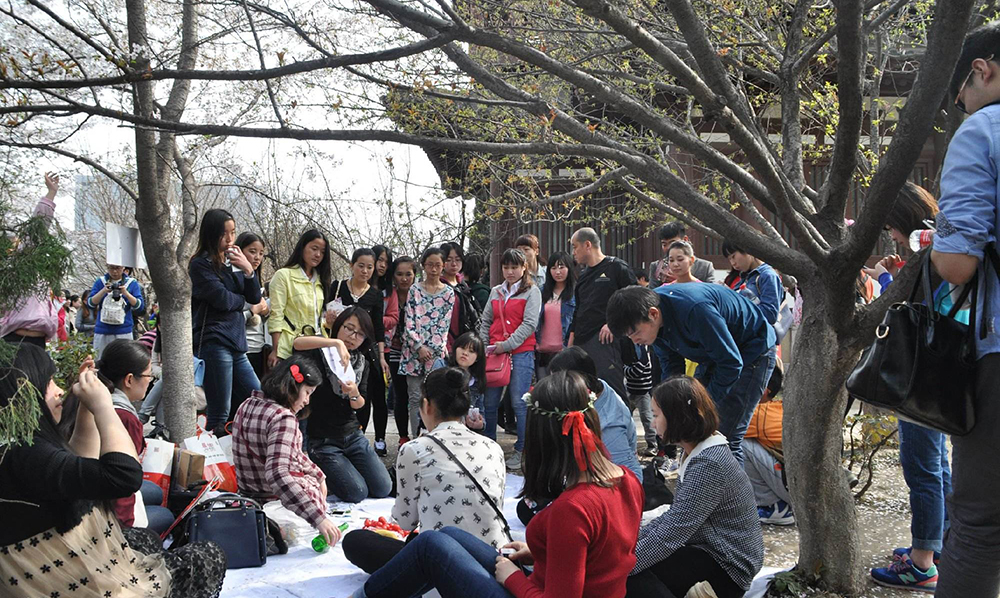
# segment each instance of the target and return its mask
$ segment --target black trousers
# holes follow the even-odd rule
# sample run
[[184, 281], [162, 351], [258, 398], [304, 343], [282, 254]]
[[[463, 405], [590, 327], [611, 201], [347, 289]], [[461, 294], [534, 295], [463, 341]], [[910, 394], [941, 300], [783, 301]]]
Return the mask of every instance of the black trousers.
[[388, 417], [388, 411], [386, 405], [386, 388], [380, 361], [375, 354], [377, 349], [366, 359], [367, 385], [364, 407], [356, 412], [363, 432], [367, 432], [367, 426], [374, 411], [375, 440], [384, 440], [386, 432]]
[[665, 559], [639, 574], [628, 578], [627, 585], [626, 598], [683, 598], [693, 585], [703, 581], [708, 581], [719, 598], [741, 598], [746, 591], [739, 587], [710, 555], [702, 549], [691, 546], [684, 546]]
[[23, 342], [24, 343], [33, 344], [43, 349], [45, 348], [46, 340], [42, 337], [36, 337], [22, 336], [15, 333], [11, 333], [3, 337], [3, 340], [12, 345], [16, 346]]
[[342, 537], [342, 545], [346, 559], [351, 563], [369, 574], [373, 573], [384, 565], [403, 549], [405, 542], [386, 537], [369, 530], [354, 530]]
[[388, 361], [392, 375], [392, 395], [387, 399], [393, 402], [393, 414], [396, 424], [399, 437], [409, 437], [408, 430], [408, 384], [406, 376], [398, 373], [399, 367], [399, 362], [398, 358]]

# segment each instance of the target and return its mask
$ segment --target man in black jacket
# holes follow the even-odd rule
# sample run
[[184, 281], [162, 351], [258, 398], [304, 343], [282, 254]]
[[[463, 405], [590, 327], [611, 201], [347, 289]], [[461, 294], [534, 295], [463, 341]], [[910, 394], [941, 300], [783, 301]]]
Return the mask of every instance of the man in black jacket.
[[617, 290], [637, 283], [636, 278], [628, 264], [622, 260], [605, 255], [601, 249], [600, 240], [593, 228], [585, 227], [576, 231], [571, 238], [573, 258], [584, 267], [575, 289], [576, 309], [570, 329], [569, 345], [581, 346], [596, 363], [598, 377], [608, 383], [623, 399], [628, 396], [625, 388], [623, 362], [620, 346], [607, 326], [606, 307], [611, 295]]

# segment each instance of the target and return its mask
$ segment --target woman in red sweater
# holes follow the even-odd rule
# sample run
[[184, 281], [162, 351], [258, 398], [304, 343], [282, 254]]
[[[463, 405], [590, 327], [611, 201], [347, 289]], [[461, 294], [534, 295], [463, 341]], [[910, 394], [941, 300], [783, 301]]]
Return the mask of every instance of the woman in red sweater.
[[[528, 406], [524, 460], [525, 483], [521, 495], [537, 502], [553, 501], [528, 524], [525, 542], [512, 542], [503, 547], [515, 551], [506, 558], [473, 534], [454, 528], [422, 532], [352, 595], [356, 598], [400, 598], [420, 595], [436, 587], [442, 598], [492, 597], [573, 598], [622, 598], [625, 594], [626, 577], [636, 562], [634, 550], [644, 497], [641, 485], [634, 474], [611, 463], [605, 456], [593, 394], [589, 392], [581, 377], [573, 372], [558, 372], [543, 379], [526, 398]], [[535, 567], [529, 576], [523, 568]]]

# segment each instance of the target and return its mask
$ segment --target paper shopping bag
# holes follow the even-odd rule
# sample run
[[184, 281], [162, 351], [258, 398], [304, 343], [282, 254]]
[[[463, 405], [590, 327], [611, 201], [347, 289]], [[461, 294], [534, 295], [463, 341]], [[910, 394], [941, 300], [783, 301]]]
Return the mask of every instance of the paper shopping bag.
[[146, 439], [146, 448], [143, 454], [142, 461], [143, 479], [151, 481], [163, 490], [163, 501], [162, 506], [166, 506], [170, 488], [174, 449], [174, 443], [158, 439]]
[[238, 492], [235, 469], [231, 462], [227, 460], [225, 453], [214, 434], [210, 433], [204, 433], [199, 436], [185, 439], [183, 448], [205, 456], [205, 462], [204, 475], [205, 479], [211, 479], [217, 476], [221, 477], [223, 480], [218, 489], [223, 492]]

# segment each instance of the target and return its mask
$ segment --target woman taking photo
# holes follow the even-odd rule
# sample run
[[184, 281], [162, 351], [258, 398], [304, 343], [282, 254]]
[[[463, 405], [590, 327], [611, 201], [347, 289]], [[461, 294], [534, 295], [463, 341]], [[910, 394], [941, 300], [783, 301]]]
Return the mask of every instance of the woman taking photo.
[[748, 477], [729, 449], [726, 438], [717, 431], [719, 418], [713, 401], [701, 383], [691, 377], [677, 376], [654, 388], [652, 399], [654, 426], [661, 439], [683, 449], [674, 501], [670, 509], [641, 529], [635, 551], [637, 562], [628, 584], [628, 598], [683, 596], [697, 583], [708, 582], [718, 598], [741, 598], [762, 566], [764, 546], [754, 493]]
[[330, 266], [331, 262], [329, 245], [323, 233], [312, 228], [301, 235], [291, 255], [285, 265], [274, 274], [268, 286], [271, 313], [268, 325], [271, 341], [271, 349], [268, 359], [268, 366], [272, 367], [292, 354], [293, 341], [299, 336], [325, 335], [322, 319], [325, 302], [325, 294], [331, 279]]
[[[536, 596], [567, 598], [623, 598], [626, 590], [626, 579], [635, 562], [634, 548], [643, 506], [643, 490], [633, 474], [609, 462], [603, 455], [599, 423], [593, 406], [594, 398], [578, 375], [562, 371], [540, 381], [530, 396], [524, 461], [525, 481], [520, 497], [552, 502], [527, 525], [525, 542], [510, 542], [503, 547], [515, 550], [510, 558], [498, 556], [496, 548], [476, 536], [455, 527], [422, 532], [353, 594], [353, 598], [389, 598], [417, 596], [436, 588], [443, 598], [500, 598]], [[535, 566], [529, 577], [518, 565]]]
[[230, 213], [221, 209], [211, 209], [205, 213], [200, 227], [198, 248], [189, 265], [189, 273], [192, 283], [192, 314], [195, 355], [205, 361], [206, 427], [210, 432], [222, 427], [228, 419], [233, 399], [241, 400], [260, 388], [259, 381], [247, 357], [246, 322], [242, 312], [246, 303], [257, 306], [262, 300], [260, 283], [249, 261], [235, 242], [235, 221]]
[[[367, 390], [365, 406], [357, 413], [362, 430], [365, 431], [374, 410], [375, 450], [381, 457], [386, 455], [385, 433], [387, 427], [388, 415], [385, 398], [385, 374], [388, 370], [384, 347], [385, 333], [383, 315], [383, 294], [372, 279], [375, 270], [377, 257], [374, 251], [368, 248], [358, 248], [352, 256], [351, 263], [352, 275], [350, 279], [336, 282], [331, 285], [329, 297], [334, 302], [339, 301], [342, 306], [357, 305], [366, 311], [372, 323], [374, 336], [369, 336], [365, 351], [367, 377], [366, 382]], [[333, 311], [327, 311], [327, 325], [331, 326], [337, 314]]]
[[547, 367], [553, 356], [562, 350], [568, 342], [569, 328], [572, 321], [576, 306], [574, 290], [576, 278], [571, 257], [566, 252], [555, 252], [550, 256], [541, 295], [542, 307], [540, 311], [536, 336], [536, 350], [538, 357], [536, 364], [537, 378], [541, 380], [547, 373]]
[[[52, 379], [57, 368], [43, 349], [24, 343], [8, 367], [0, 367], [0, 409], [8, 411], [24, 404], [27, 391], [37, 428], [29, 437], [7, 442], [1, 449], [3, 457], [0, 461], [0, 582], [4, 596], [34, 596], [71, 595], [89, 598], [123, 595], [126, 587], [132, 596], [211, 598], [220, 593], [226, 566], [226, 554], [214, 543], [198, 542], [164, 553], [158, 537], [144, 530], [124, 530], [105, 503], [133, 495], [140, 487], [143, 475], [130, 437], [115, 410], [111, 395], [99, 379], [90, 358], [83, 365], [72, 391], [79, 402], [72, 438], [68, 441], [56, 430], [62, 418], [63, 392]], [[3, 436], [9, 438], [13, 430], [4, 429]]]
[[442, 281], [442, 273], [444, 266], [444, 253], [440, 248], [430, 247], [423, 252], [420, 262], [424, 272], [424, 281], [411, 286], [404, 310], [404, 325], [399, 373], [407, 375], [409, 430], [413, 438], [419, 434], [420, 419], [419, 410], [422, 397], [422, 381], [435, 359], [447, 357], [447, 342], [455, 299], [455, 290]]
[[400, 364], [404, 326], [404, 307], [407, 302], [409, 291], [415, 280], [415, 261], [410, 256], [402, 256], [393, 261], [390, 271], [393, 287], [390, 292], [395, 295], [399, 311], [399, 318], [394, 328], [386, 330], [387, 342], [387, 358], [392, 380], [391, 395], [387, 400], [392, 402], [394, 416], [401, 445], [409, 440], [408, 427], [408, 387], [406, 374], [400, 373]]
[[[371, 320], [362, 306], [348, 306], [333, 323], [330, 338], [303, 335], [294, 341], [295, 351], [311, 361], [325, 375], [310, 399], [311, 413], [308, 419], [307, 430], [310, 458], [326, 475], [328, 493], [346, 502], [356, 503], [367, 498], [383, 498], [391, 492], [392, 483], [386, 468], [375, 453], [361, 430], [356, 411], [364, 407], [365, 401], [363, 382], [369, 352], [374, 334]], [[348, 361], [357, 382], [343, 382], [332, 373], [322, 350], [327, 347], [334, 347], [344, 363]]]
[[[260, 302], [256, 304], [245, 303], [243, 313], [246, 323], [247, 342], [248, 346], [247, 357], [259, 380], [264, 376], [270, 340], [266, 333], [266, 319], [270, 312], [267, 298], [262, 298]], [[264, 256], [264, 244], [259, 236], [250, 232], [244, 232], [237, 237], [236, 244], [243, 252], [254, 271], [254, 275], [263, 288], [261, 266]], [[240, 402], [247, 397], [241, 397], [234, 401], [231, 407], [230, 420], [235, 415]]]

